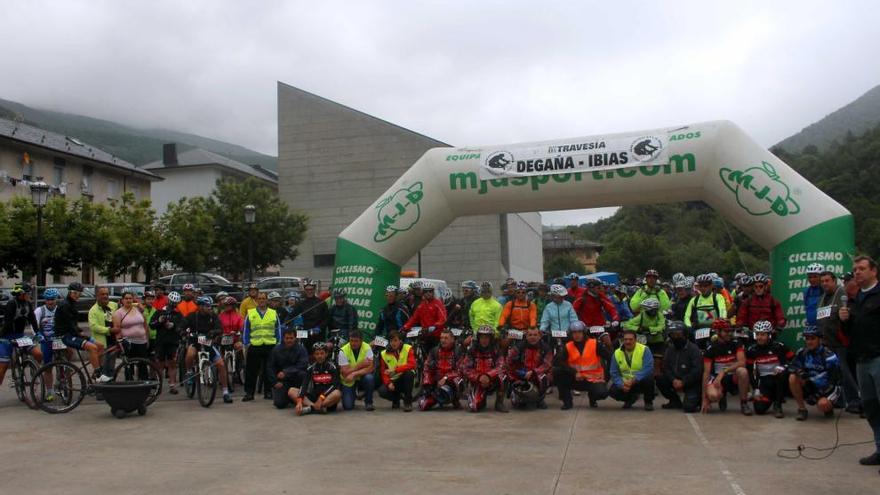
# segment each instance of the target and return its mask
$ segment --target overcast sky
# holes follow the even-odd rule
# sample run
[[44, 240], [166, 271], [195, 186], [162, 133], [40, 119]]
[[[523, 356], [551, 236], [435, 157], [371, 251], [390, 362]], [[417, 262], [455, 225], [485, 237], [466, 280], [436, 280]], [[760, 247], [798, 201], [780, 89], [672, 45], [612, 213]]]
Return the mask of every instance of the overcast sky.
[[[2, 2], [5, 21], [0, 34], [0, 97], [34, 106], [84, 114], [138, 126], [172, 128], [236, 143], [270, 154], [277, 154], [276, 80], [296, 86], [455, 145], [497, 144], [633, 130], [723, 118], [735, 121], [761, 143], [769, 147], [880, 84], [880, 8], [876, 1], [852, 2], [714, 2], [627, 2], [401, 1], [397, 2], [191, 1], [6, 1]], [[589, 221], [614, 209], [545, 214], [544, 223], [562, 224]]]

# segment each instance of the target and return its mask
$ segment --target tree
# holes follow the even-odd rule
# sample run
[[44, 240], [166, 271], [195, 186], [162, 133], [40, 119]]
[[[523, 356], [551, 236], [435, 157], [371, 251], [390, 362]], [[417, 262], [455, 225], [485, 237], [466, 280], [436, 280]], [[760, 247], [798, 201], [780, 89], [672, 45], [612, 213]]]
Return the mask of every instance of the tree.
[[93, 202], [84, 196], [72, 203], [70, 207], [70, 218], [74, 222], [69, 231], [69, 250], [71, 255], [78, 263], [87, 267], [100, 266], [104, 261], [111, 247], [113, 232], [111, 228], [112, 217], [110, 208], [106, 205]]
[[200, 272], [212, 267], [214, 257], [215, 235], [214, 223], [209, 206], [210, 201], [204, 197], [181, 198], [177, 203], [169, 203], [167, 210], [160, 220], [159, 226], [160, 234], [164, 240], [161, 249], [161, 258], [170, 262], [186, 272]]
[[8, 274], [15, 271], [15, 265], [12, 263], [9, 250], [13, 242], [9, 217], [9, 210], [5, 203], [0, 202], [0, 270]]
[[544, 275], [546, 280], [559, 277], [563, 277], [572, 272], [582, 274], [585, 272], [585, 266], [578, 260], [576, 256], [570, 253], [562, 253], [544, 261]]
[[[298, 255], [297, 246], [302, 240], [306, 231], [307, 218], [304, 214], [291, 212], [287, 204], [280, 200], [275, 192], [252, 177], [243, 182], [229, 179], [218, 181], [209, 203], [209, 209], [213, 218], [217, 235], [214, 239], [214, 265], [223, 272], [241, 275], [248, 269], [248, 239], [253, 238], [253, 258], [255, 271], [261, 271], [270, 266], [280, 264], [285, 260], [292, 260]], [[256, 206], [255, 224], [249, 225], [244, 222], [244, 207], [249, 204]]]
[[110, 212], [110, 232], [107, 252], [99, 266], [100, 274], [113, 278], [130, 272], [134, 278], [143, 269], [148, 281], [151, 277], [152, 273], [161, 264], [162, 238], [156, 224], [156, 217], [149, 200], [137, 201], [132, 193], [126, 193]]
[[[70, 248], [71, 233], [76, 229], [76, 223], [69, 213], [66, 200], [62, 197], [56, 196], [51, 198], [43, 208], [42, 229], [42, 266], [44, 273], [48, 271], [54, 274], [67, 274], [78, 265], [78, 259]], [[7, 258], [3, 261], [12, 271], [6, 271], [10, 275], [14, 275], [16, 271], [22, 271], [26, 277], [34, 276], [36, 272], [36, 260], [35, 251], [37, 243], [37, 212], [30, 199], [25, 197], [15, 197], [10, 200], [7, 206], [9, 223], [9, 233], [11, 240], [5, 250]]]

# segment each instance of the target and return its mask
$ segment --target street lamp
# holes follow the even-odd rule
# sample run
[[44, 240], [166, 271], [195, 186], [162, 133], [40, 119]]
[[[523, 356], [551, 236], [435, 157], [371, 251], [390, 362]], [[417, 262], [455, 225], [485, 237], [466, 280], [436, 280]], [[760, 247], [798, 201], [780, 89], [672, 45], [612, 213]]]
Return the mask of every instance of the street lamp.
[[46, 285], [43, 279], [42, 268], [42, 211], [48, 200], [49, 193], [50, 189], [49, 185], [39, 179], [37, 182], [31, 183], [30, 187], [32, 199], [32, 204], [36, 207], [37, 213], [37, 230], [36, 259], [36, 282], [34, 290], [34, 303], [37, 299], [38, 287]]
[[254, 274], [253, 271], [253, 232], [252, 232], [255, 221], [256, 207], [252, 203], [244, 206], [245, 223], [249, 225], [248, 246], [249, 274], [249, 281], [253, 281]]

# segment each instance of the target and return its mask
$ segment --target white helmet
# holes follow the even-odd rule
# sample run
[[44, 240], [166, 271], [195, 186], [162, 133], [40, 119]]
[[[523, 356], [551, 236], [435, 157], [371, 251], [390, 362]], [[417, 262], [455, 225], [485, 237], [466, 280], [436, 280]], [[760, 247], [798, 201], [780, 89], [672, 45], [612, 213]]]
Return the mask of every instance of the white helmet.
[[822, 264], [817, 263], [813, 263], [809, 265], [808, 265], [806, 269], [806, 273], [809, 274], [821, 274], [825, 269]]
[[555, 295], [563, 297], [567, 296], [568, 293], [566, 288], [559, 284], [553, 284], [550, 288], [550, 294]]

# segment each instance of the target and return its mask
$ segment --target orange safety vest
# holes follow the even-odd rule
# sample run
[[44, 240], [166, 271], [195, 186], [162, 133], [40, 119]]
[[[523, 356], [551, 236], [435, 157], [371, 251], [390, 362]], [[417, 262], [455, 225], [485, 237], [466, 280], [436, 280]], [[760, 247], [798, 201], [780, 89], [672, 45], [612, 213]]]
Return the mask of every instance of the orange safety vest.
[[584, 377], [590, 382], [605, 382], [604, 371], [597, 353], [597, 339], [587, 339], [584, 348], [584, 353], [581, 355], [574, 343], [570, 341], [566, 345], [569, 366], [575, 369], [578, 374]]

